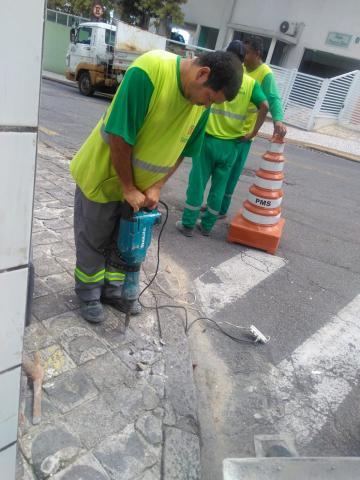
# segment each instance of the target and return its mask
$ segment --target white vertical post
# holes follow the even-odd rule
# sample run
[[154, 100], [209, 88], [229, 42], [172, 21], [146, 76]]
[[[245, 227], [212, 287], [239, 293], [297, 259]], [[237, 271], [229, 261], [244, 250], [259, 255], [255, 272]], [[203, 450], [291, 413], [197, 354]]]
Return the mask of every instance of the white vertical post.
[[223, 46], [223, 48], [226, 48], [231, 41], [232, 41], [234, 33], [234, 29], [229, 27], [226, 32], [225, 39]]
[[290, 95], [292, 89], [295, 82], [298, 71], [297, 69], [293, 69], [289, 71], [289, 73], [286, 85], [282, 98], [283, 107], [284, 115], [286, 114], [286, 110]]
[[267, 55], [265, 62], [265, 63], [270, 64], [271, 62], [272, 56], [276, 45], [276, 41], [277, 41], [275, 37], [273, 37], [271, 41], [271, 42]]
[[353, 108], [354, 103], [354, 99], [357, 98], [360, 100], [360, 71], [358, 70], [354, 76], [353, 81], [352, 81], [346, 96], [343, 107], [339, 114], [338, 118], [338, 122], [340, 125], [345, 123], [349, 123], [348, 119], [350, 119], [351, 115], [351, 111]]
[[314, 125], [315, 119], [320, 110], [328, 88], [329, 87], [330, 79], [323, 79], [321, 87], [317, 98], [314, 106], [310, 115], [306, 128], [308, 130], [312, 130]]
[[200, 37], [201, 25], [199, 24], [198, 23], [196, 29], [195, 34], [193, 40], [193, 44], [196, 45], [198, 45], [199, 35]]
[[228, 26], [232, 21], [233, 17], [237, 4], [237, 0], [232, 0], [230, 3], [228, 2], [223, 3], [225, 9], [223, 15], [222, 19], [219, 26], [219, 31], [215, 48], [217, 50], [224, 48], [228, 45], [229, 41], [229, 32]]
[[[0, 247], [0, 294], [1, 316], [0, 359], [0, 474], [2, 480], [15, 480], [15, 470], [19, 396], [24, 328], [26, 311], [32, 218], [38, 123], [38, 118], [44, 15], [44, 0], [33, 0], [29, 2], [14, 1], [8, 3], [2, 14], [2, 37], [8, 41], [2, 51], [3, 64], [12, 66], [3, 71], [0, 77], [0, 147], [1, 161], [0, 220], [1, 224]], [[14, 32], [20, 32], [25, 40], [20, 43], [13, 41]]]

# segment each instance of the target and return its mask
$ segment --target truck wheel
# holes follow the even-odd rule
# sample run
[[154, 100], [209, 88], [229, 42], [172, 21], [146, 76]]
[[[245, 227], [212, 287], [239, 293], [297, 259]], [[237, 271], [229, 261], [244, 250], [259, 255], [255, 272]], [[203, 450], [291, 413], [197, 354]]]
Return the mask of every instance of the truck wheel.
[[91, 83], [91, 81], [90, 76], [88, 72], [81, 72], [79, 76], [78, 84], [80, 93], [86, 96], [92, 96], [94, 93], [94, 89]]

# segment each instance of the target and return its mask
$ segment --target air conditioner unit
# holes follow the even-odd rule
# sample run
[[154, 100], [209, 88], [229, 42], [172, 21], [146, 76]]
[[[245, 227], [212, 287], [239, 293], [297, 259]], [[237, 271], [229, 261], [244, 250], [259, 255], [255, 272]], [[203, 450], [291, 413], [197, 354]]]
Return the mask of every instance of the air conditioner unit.
[[294, 22], [284, 21], [280, 24], [279, 30], [284, 34], [295, 37], [297, 33], [298, 28], [298, 24]]

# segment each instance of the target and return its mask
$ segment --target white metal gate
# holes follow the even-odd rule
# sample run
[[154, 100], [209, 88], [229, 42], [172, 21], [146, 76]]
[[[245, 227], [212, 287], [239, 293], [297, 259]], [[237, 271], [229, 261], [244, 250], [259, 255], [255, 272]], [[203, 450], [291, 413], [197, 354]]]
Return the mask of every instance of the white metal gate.
[[353, 71], [330, 79], [326, 79], [302, 73], [295, 70], [286, 69], [276, 66], [271, 66], [276, 78], [284, 109], [284, 115], [286, 123], [308, 130], [313, 129], [316, 118], [328, 118], [338, 122], [342, 125], [353, 129], [360, 130], [360, 71]]
[[345, 99], [343, 108], [339, 116], [339, 124], [348, 128], [360, 131], [360, 71], [356, 71], [358, 72], [353, 72], [354, 76], [347, 95]]
[[312, 128], [314, 113], [319, 107], [319, 99], [324, 89], [324, 79], [314, 76], [302, 73], [295, 70], [290, 70], [270, 65], [273, 71], [279, 88], [279, 92], [282, 98], [285, 119], [286, 123], [308, 130]]

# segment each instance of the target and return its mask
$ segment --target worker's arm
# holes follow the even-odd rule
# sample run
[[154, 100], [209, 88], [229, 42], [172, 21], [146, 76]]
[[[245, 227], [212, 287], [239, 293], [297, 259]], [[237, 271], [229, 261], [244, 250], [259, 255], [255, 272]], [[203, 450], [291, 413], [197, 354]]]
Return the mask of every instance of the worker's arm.
[[283, 122], [283, 109], [281, 100], [273, 73], [268, 73], [263, 80], [261, 86], [265, 94], [269, 104], [269, 109], [273, 120], [274, 126], [274, 130], [273, 134], [276, 135], [285, 136], [287, 131], [286, 127]]
[[185, 146], [180, 157], [172, 168], [161, 180], [157, 182], [144, 192], [146, 196], [146, 206], [149, 208], [155, 208], [160, 198], [160, 190], [167, 181], [175, 172], [183, 160], [184, 157], [192, 157], [198, 155], [201, 149], [205, 133], [206, 124], [209, 116], [210, 110], [206, 109], [202, 115], [190, 137]]
[[183, 160], [184, 156], [180, 156], [176, 163], [166, 175], [160, 180], [154, 184], [150, 187], [144, 192], [146, 197], [145, 200], [145, 206], [150, 209], [155, 209], [159, 201], [161, 189], [167, 181], [175, 172]]
[[133, 67], [127, 71], [116, 95], [114, 98], [111, 112], [109, 116], [106, 120], [105, 131], [109, 134], [110, 144], [111, 160], [119, 178], [120, 183], [122, 187], [124, 199], [137, 211], [145, 205], [145, 195], [138, 189], [134, 183], [131, 159], [133, 145], [135, 144], [137, 135], [144, 122], [148, 109], [154, 88], [147, 74], [141, 69], [137, 67]]
[[242, 140], [252, 140], [257, 134], [264, 122], [269, 109], [268, 103], [266, 100], [257, 105], [259, 111], [258, 112], [256, 122], [253, 131], [248, 134], [244, 135], [241, 139]]
[[256, 122], [252, 131], [243, 136], [238, 140], [244, 141], [248, 141], [253, 139], [257, 134], [259, 130], [264, 122], [269, 109], [269, 106], [264, 93], [261, 88], [258, 82], [255, 82], [250, 101], [257, 107], [258, 111]]
[[145, 205], [145, 195], [135, 187], [133, 179], [132, 164], [131, 165], [132, 146], [125, 142], [125, 141], [122, 137], [110, 134], [109, 137], [110, 143], [111, 159], [121, 184], [124, 198], [133, 208], [135, 212]]

